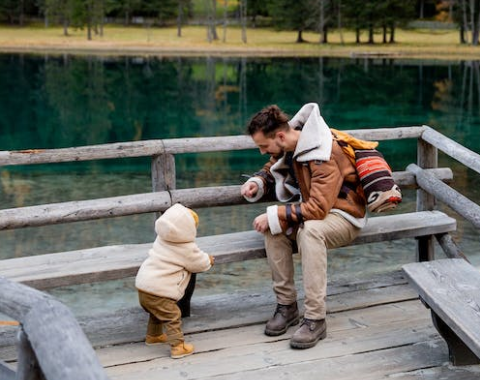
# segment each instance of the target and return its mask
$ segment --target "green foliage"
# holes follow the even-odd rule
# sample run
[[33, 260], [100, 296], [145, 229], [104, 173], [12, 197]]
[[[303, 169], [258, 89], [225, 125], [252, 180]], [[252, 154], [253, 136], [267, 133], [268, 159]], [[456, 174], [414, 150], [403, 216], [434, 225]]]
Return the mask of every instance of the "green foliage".
[[290, 0], [268, 0], [268, 9], [269, 13], [272, 17], [273, 25], [279, 30], [290, 30], [303, 31], [312, 27], [315, 23], [318, 12], [317, 1], [313, 0], [298, 0], [293, 2]]
[[106, 0], [105, 5], [105, 10], [106, 14], [115, 17], [123, 17], [125, 21], [125, 25], [129, 24], [132, 16], [138, 12], [142, 10], [143, 0]]
[[160, 25], [165, 25], [167, 20], [175, 19], [177, 15], [178, 4], [178, 0], [152, 0], [148, 1], [144, 1], [142, 9], [148, 16], [157, 18]]
[[36, 11], [37, 5], [35, 0], [0, 0], [0, 22], [7, 22], [11, 24], [18, 24], [23, 25], [23, 22], [25, 15], [32, 14]]
[[378, 17], [380, 25], [393, 25], [402, 26], [415, 19], [416, 15], [416, 0], [390, 0], [386, 1], [381, 1], [378, 6], [379, 10], [379, 17]]

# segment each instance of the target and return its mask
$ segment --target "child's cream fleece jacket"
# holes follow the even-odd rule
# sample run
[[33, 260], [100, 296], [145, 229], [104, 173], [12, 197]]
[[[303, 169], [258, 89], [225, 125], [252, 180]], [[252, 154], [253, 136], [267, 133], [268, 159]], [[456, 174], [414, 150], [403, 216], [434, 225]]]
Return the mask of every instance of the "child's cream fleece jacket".
[[211, 268], [211, 262], [208, 254], [200, 250], [194, 241], [197, 231], [194, 218], [189, 209], [179, 204], [175, 204], [167, 210], [156, 220], [155, 227], [157, 237], [150, 250], [148, 258], [143, 262], [136, 276], [135, 285], [137, 289], [150, 294], [169, 298], [177, 301], [183, 297], [192, 273], [204, 272]]

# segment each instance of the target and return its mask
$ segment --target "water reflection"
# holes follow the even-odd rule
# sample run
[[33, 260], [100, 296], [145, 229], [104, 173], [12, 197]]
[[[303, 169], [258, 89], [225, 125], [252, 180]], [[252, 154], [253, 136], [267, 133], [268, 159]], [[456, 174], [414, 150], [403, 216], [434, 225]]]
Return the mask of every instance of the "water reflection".
[[[266, 105], [274, 102], [292, 115], [306, 102], [319, 102], [325, 119], [330, 126], [340, 129], [372, 128], [427, 124], [473, 150], [480, 153], [480, 74], [478, 61], [446, 62], [391, 59], [261, 58], [100, 57], [50, 56], [18, 54], [0, 54], [0, 132], [1, 150], [53, 148], [149, 139], [243, 134], [247, 118]], [[149, 158], [46, 165], [0, 168], [0, 197], [3, 209], [45, 203], [123, 195], [151, 191]], [[15, 257], [113, 244], [150, 242], [153, 238], [153, 215], [140, 215], [99, 221], [0, 232], [0, 258]], [[256, 151], [177, 156], [178, 188], [240, 184], [243, 174], [255, 171], [265, 160]], [[413, 249], [405, 250], [404, 243], [393, 243], [380, 249], [364, 247], [332, 255], [330, 265], [361, 272], [379, 261], [383, 267], [412, 258]], [[240, 208], [201, 210], [200, 235], [249, 229], [252, 218], [261, 210], [260, 205]], [[416, 141], [383, 142], [380, 147], [395, 170], [402, 170], [410, 163], [416, 161]], [[441, 165], [454, 167], [455, 187], [478, 203], [480, 184], [479, 175], [470, 172], [451, 160], [441, 156]], [[467, 253], [478, 251], [478, 232], [461, 222], [457, 239]], [[407, 196], [400, 211], [414, 209], [414, 194]]]

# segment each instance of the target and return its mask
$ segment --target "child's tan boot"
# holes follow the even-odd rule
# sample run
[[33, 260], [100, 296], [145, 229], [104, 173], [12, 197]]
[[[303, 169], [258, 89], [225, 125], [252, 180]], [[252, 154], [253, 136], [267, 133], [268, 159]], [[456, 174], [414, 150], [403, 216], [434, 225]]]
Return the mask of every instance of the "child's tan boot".
[[171, 347], [171, 358], [176, 359], [184, 357], [190, 355], [194, 352], [194, 347], [192, 344], [188, 344], [188, 343], [183, 342], [179, 344]]
[[152, 345], [156, 345], [164, 343], [168, 342], [167, 341], [167, 336], [164, 332], [163, 334], [157, 336], [147, 335], [146, 334], [145, 343], [148, 346]]

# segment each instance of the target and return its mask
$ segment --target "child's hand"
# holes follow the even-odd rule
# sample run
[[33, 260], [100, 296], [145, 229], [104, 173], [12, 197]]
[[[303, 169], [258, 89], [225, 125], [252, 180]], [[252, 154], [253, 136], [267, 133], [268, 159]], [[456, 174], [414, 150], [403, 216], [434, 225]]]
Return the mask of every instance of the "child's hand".
[[210, 262], [211, 266], [213, 266], [215, 262], [215, 257], [211, 255], [209, 255]]

